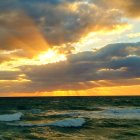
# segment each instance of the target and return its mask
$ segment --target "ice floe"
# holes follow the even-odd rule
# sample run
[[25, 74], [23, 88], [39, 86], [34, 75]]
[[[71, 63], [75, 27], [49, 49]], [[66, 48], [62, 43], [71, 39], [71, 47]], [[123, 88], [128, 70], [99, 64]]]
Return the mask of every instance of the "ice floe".
[[49, 123], [43, 123], [39, 124], [31, 123], [17, 123], [19, 124], [8, 123], [8, 125], [16, 126], [27, 127], [31, 127], [36, 126], [40, 127], [43, 126], [41, 127], [46, 126], [51, 126], [66, 127], [80, 127], [86, 122], [84, 118], [69, 118], [71, 119], [66, 119], [53, 122]]
[[6, 114], [0, 115], [0, 121], [6, 121], [4, 122], [11, 121], [17, 121], [21, 119], [19, 118], [21, 118], [23, 114], [20, 112], [12, 114]]

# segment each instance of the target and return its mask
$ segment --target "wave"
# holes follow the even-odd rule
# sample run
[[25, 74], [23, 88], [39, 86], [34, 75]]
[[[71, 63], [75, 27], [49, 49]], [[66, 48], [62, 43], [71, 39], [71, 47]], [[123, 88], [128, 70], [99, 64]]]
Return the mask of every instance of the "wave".
[[63, 111], [60, 112], [60, 111], [51, 112], [45, 115], [51, 116], [52, 115], [68, 117], [75, 117], [90, 118], [106, 118], [110, 119], [108, 118], [123, 119], [140, 119], [140, 109], [138, 108], [119, 108], [111, 107], [113, 108], [107, 107], [103, 107], [105, 108], [101, 108], [101, 111], [93, 111], [79, 110]]
[[20, 120], [23, 114], [20, 112], [12, 114], [6, 114], [0, 115], [0, 121], [5, 121], [3, 122], [12, 121], [16, 121]]
[[117, 119], [140, 119], [140, 109], [136, 108], [122, 108], [124, 109], [120, 108], [107, 108], [109, 109], [105, 109], [104, 111], [91, 111], [89, 112], [85, 111], [81, 111], [81, 116], [89, 118], [108, 118], [108, 119], [112, 118]]
[[66, 119], [53, 122], [49, 123], [38, 124], [30, 123], [22, 123], [16, 124], [8, 123], [7, 125], [15, 126], [28, 127], [39, 126], [37, 127], [50, 126], [67, 127], [80, 127], [86, 122], [84, 118], [73, 118], [69, 119]]
[[58, 121], [48, 124], [48, 125], [53, 126], [66, 127], [81, 127], [84, 123], [85, 125], [85, 121], [86, 122], [84, 118], [75, 118], [73, 119], [66, 119]]

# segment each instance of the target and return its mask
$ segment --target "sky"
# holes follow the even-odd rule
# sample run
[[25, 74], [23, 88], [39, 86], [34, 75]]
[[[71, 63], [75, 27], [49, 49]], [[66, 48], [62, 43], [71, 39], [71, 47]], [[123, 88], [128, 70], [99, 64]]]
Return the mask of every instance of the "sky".
[[101, 96], [140, 95], [140, 15], [140, 0], [5, 0], [7, 1], [1, 0], [0, 3], [0, 96], [80, 96]]

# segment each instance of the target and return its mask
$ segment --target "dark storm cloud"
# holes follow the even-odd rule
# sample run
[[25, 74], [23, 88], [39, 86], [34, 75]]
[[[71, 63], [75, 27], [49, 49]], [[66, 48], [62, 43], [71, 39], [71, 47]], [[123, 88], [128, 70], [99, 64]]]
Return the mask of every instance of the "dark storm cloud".
[[[120, 43], [116, 44], [111, 44], [101, 49], [96, 52], [84, 52], [76, 54], [71, 55], [69, 56], [67, 61], [39, 66], [25, 66], [21, 67], [21, 71], [25, 74], [26, 74], [27, 78], [28, 79], [32, 81], [27, 87], [31, 90], [31, 86], [33, 91], [34, 90], [44, 91], [51, 90], [57, 90], [59, 89], [64, 90], [70, 88], [68, 89], [73, 89], [72, 87], [74, 86], [74, 89], [79, 89], [82, 88], [81, 84], [79, 83], [85, 83], [91, 87], [97, 87], [96, 83], [91, 85], [90, 81], [99, 82], [97, 81], [104, 80], [110, 80], [115, 83], [115, 80], [139, 78], [140, 76], [140, 43]], [[124, 84], [126, 83], [122, 83], [120, 84]]]

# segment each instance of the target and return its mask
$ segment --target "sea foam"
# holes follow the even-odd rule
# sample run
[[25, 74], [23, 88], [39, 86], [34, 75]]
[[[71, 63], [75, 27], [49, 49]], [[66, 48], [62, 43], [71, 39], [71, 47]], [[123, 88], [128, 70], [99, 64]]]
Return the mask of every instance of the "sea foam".
[[19, 118], [21, 118], [23, 114], [20, 112], [12, 114], [6, 114], [0, 115], [0, 121], [6, 121], [4, 122], [11, 121], [17, 121], [21, 119]]
[[89, 119], [95, 118], [99, 119], [104, 118], [111, 119], [109, 118], [120, 119], [140, 119], [140, 108], [136, 108], [126, 107], [122, 108], [116, 107], [103, 107], [105, 108], [101, 108], [100, 111], [95, 111], [79, 110], [74, 110], [66, 111], [68, 110], [63, 111], [53, 112], [48, 114], [49, 116], [53, 115], [60, 116], [65, 116], [76, 117], [87, 118], [91, 118]]
[[101, 111], [81, 111], [79, 112], [80, 116], [80, 117], [93, 118], [99, 118], [97, 119], [102, 118], [106, 118], [111, 119], [109, 118], [120, 119], [140, 119], [140, 109], [138, 108], [106, 108], [105, 110]]
[[20, 123], [18, 124], [8, 123], [8, 125], [16, 126], [27, 127], [31, 127], [36, 126], [40, 127], [47, 126], [51, 126], [66, 127], [80, 127], [86, 122], [84, 118], [69, 118], [71, 119], [66, 119], [53, 122], [49, 123], [33, 124], [35, 123]]

